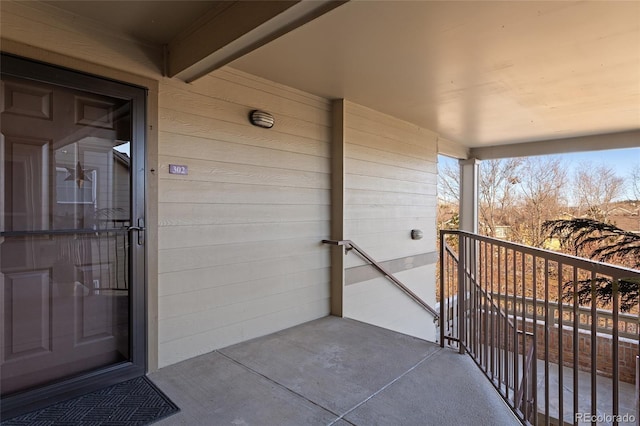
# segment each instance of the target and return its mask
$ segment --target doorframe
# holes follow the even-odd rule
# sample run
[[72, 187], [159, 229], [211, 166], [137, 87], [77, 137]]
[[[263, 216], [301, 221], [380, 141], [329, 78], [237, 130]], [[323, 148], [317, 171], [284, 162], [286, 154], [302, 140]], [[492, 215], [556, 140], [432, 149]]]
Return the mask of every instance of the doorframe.
[[[148, 369], [148, 305], [147, 300], [148, 276], [146, 264], [148, 258], [147, 251], [147, 244], [139, 245], [134, 233], [131, 240], [130, 272], [139, 284], [131, 288], [130, 318], [130, 361], [105, 367], [51, 384], [2, 398], [0, 418], [5, 419], [29, 412], [121, 382], [144, 375]], [[147, 123], [147, 105], [148, 89], [144, 87], [29, 59], [0, 51], [2, 65], [1, 74], [94, 93], [131, 101], [132, 127], [132, 140], [141, 141], [132, 144], [132, 174], [133, 183], [131, 187], [132, 225], [140, 218], [146, 219], [147, 187], [146, 177]]]

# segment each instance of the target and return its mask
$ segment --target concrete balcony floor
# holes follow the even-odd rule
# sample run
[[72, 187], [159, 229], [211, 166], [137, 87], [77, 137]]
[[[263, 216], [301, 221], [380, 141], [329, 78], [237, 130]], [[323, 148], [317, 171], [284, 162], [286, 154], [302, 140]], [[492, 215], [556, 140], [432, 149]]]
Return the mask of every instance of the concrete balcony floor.
[[162, 421], [158, 425], [400, 425], [519, 425], [518, 421], [470, 357], [425, 341], [356, 321], [334, 317], [327, 317], [222, 349], [161, 369], [149, 377], [181, 408], [181, 412]]

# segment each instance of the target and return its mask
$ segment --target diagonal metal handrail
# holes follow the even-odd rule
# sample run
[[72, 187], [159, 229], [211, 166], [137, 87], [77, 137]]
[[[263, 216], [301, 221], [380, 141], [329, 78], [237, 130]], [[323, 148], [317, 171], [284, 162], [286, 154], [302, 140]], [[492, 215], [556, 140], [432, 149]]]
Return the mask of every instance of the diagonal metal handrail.
[[[497, 377], [493, 376], [493, 368], [487, 364], [488, 353], [485, 347], [483, 361], [477, 357], [476, 348], [472, 348], [475, 337], [465, 336], [465, 331], [458, 330], [459, 339], [445, 337], [442, 329], [441, 334], [442, 343], [446, 339], [459, 342], [461, 353], [468, 353], [491, 380], [505, 400], [510, 400], [511, 407], [516, 410], [524, 421], [529, 423], [534, 412], [535, 395], [532, 399], [530, 392], [535, 393], [528, 388], [536, 383], [532, 369], [535, 356], [535, 347], [532, 343], [523, 359], [523, 368], [522, 375], [518, 381], [517, 373], [514, 373], [512, 385], [506, 369], [501, 371], [502, 367], [498, 366]], [[510, 316], [494, 297], [494, 295], [482, 287], [477, 280], [476, 274], [470, 263], [465, 261], [461, 264], [460, 259], [441, 235], [441, 255], [452, 260], [458, 272], [458, 280], [463, 280], [470, 288], [461, 290], [459, 286], [457, 290], [466, 296], [462, 298], [458, 297], [458, 312], [465, 312], [467, 302], [464, 298], [471, 298], [470, 293], [478, 293], [480, 298], [476, 303], [484, 306], [483, 311], [488, 315], [497, 317], [504, 325], [504, 336], [514, 336], [514, 348], [518, 347], [517, 336], [522, 336], [525, 342], [527, 337], [533, 337], [533, 333], [525, 329], [519, 330]], [[446, 297], [444, 293], [444, 273], [441, 264], [441, 307]], [[509, 364], [507, 354], [502, 354], [503, 360], [499, 354], [497, 364]], [[470, 320], [464, 316], [458, 318], [459, 323]], [[480, 331], [477, 325], [470, 333], [474, 335]], [[509, 389], [513, 390], [513, 397], [509, 398]], [[508, 337], [504, 337], [503, 344], [508, 344]], [[485, 333], [489, 332], [487, 323], [485, 325]], [[493, 353], [491, 359], [491, 364], [495, 363]], [[502, 384], [506, 385], [506, 391], [503, 391]], [[518, 368], [516, 362], [514, 369]], [[486, 313], [490, 308], [490, 314]], [[491, 369], [491, 377], [488, 376]]]
[[[479, 291], [482, 297], [489, 302], [489, 306], [493, 313], [493, 308], [497, 314], [505, 320], [510, 329], [515, 331], [518, 335], [522, 335], [532, 337], [534, 333], [523, 330], [519, 330], [509, 316], [494, 298], [494, 294], [491, 294], [484, 289], [479, 285], [473, 272], [467, 268], [464, 268], [464, 275], [469, 279], [469, 283], [474, 286], [474, 291]], [[523, 388], [526, 384], [531, 374], [531, 360], [533, 357], [534, 348], [532, 344], [527, 353], [525, 362], [528, 368], [524, 370], [523, 375], [517, 388], [518, 390], [518, 395], [515, 401], [518, 402], [522, 396]], [[459, 265], [459, 261], [458, 258], [453, 250], [446, 241], [443, 241], [445, 254], [453, 259], [454, 263]], [[523, 405], [527, 401], [522, 401]], [[520, 406], [515, 407], [520, 409]]]
[[[513, 329], [515, 326], [509, 317], [504, 311], [500, 305], [494, 299], [494, 295], [490, 294], [479, 286], [476, 279], [475, 274], [468, 268], [463, 268], [465, 276], [469, 278], [469, 282], [474, 285], [474, 288], [478, 291], [490, 302], [490, 306], [496, 309], [496, 311], [502, 318], [506, 319], [510, 327]], [[445, 249], [445, 253], [453, 259], [455, 264], [459, 264], [459, 261], [452, 248], [444, 241]]]
[[351, 240], [323, 240], [322, 243], [343, 246], [348, 250], [353, 249], [364, 259], [393, 283], [407, 295], [424, 309], [432, 315], [435, 321], [439, 320], [440, 317], [438, 312], [423, 300], [398, 279], [389, 271], [381, 265]]
[[523, 369], [523, 375], [520, 382], [520, 386], [519, 386], [514, 399], [515, 408], [524, 413], [526, 419], [530, 421], [530, 418], [533, 413], [533, 399], [528, 395], [529, 389], [535, 382], [533, 375], [532, 365], [534, 361], [535, 348], [532, 343], [526, 353]]

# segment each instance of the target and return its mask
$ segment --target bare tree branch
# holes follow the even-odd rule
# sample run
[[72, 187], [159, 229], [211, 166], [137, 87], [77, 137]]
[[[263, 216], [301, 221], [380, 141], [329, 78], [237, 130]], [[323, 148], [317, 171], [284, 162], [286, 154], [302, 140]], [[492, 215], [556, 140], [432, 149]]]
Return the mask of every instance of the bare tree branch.
[[543, 221], [559, 216], [566, 206], [565, 189], [567, 172], [559, 157], [529, 157], [524, 160], [522, 171], [522, 182], [520, 186], [521, 194], [521, 202], [519, 208], [515, 213], [514, 221], [518, 239], [522, 243], [537, 247], [542, 247], [547, 239], [547, 235], [543, 228]]
[[630, 175], [631, 181], [632, 190], [635, 198], [635, 200], [640, 200], [640, 163], [637, 163], [632, 170]]
[[460, 172], [458, 164], [453, 165], [449, 163], [440, 163], [438, 166], [438, 198], [446, 203], [454, 203], [459, 204], [460, 196]]
[[513, 158], [511, 159], [491, 160], [483, 161], [480, 165], [479, 188], [479, 210], [481, 225], [485, 234], [491, 236], [495, 236], [497, 226], [502, 225], [511, 225], [510, 221], [508, 217], [515, 204], [516, 199], [515, 192], [515, 187], [521, 180], [519, 170], [523, 160], [519, 158]]
[[617, 176], [613, 169], [603, 164], [599, 165], [595, 165], [590, 162], [584, 162], [579, 165], [574, 177], [574, 189], [581, 214], [602, 222], [607, 222], [614, 202], [623, 193], [624, 185], [624, 179]]

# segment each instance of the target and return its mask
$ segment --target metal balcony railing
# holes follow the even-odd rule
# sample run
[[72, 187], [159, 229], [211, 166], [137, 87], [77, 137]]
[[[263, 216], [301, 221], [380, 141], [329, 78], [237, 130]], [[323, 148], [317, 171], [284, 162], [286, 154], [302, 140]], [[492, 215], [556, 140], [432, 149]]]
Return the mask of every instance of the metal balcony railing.
[[[640, 412], [638, 405], [639, 321], [637, 304], [629, 313], [620, 313], [619, 283], [640, 283], [640, 271], [623, 268], [460, 231], [441, 231], [439, 307], [440, 311], [440, 343], [455, 347], [471, 356], [521, 420], [527, 424], [611, 424], [636, 423]], [[597, 285], [609, 283], [613, 292], [609, 301], [594, 303]], [[577, 290], [586, 287], [589, 297], [579, 299]], [[454, 251], [447, 241], [458, 246]]]

